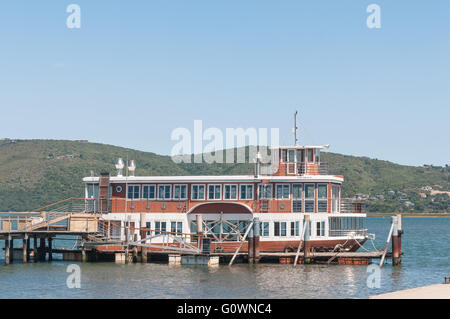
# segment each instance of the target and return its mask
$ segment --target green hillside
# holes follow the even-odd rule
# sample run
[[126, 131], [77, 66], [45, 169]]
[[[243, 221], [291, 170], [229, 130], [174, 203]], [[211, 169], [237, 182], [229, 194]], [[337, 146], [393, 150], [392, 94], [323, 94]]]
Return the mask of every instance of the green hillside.
[[[135, 159], [137, 164], [136, 175], [172, 175], [251, 174], [254, 167], [250, 164], [175, 164], [169, 156], [163, 156], [148, 152], [144, 152], [109, 145], [79, 141], [45, 140], [0, 140], [0, 211], [20, 211], [33, 209], [69, 197], [82, 197], [84, 193], [81, 178], [91, 174], [91, 169], [96, 176], [102, 171], [109, 171], [114, 174], [114, 162], [117, 157]], [[405, 166], [379, 160], [331, 153], [322, 153], [322, 161], [329, 162], [331, 173], [345, 175], [344, 192], [346, 196], [352, 196], [358, 193], [369, 195], [369, 211], [449, 211], [449, 197], [445, 195], [428, 196], [424, 198], [419, 197], [421, 187], [428, 185], [438, 190], [449, 191], [449, 167], [417, 167]]]

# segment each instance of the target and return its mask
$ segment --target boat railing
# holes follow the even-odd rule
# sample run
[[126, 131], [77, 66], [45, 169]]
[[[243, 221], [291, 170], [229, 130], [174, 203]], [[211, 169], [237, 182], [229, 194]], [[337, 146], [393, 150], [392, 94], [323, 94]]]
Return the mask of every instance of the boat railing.
[[342, 213], [364, 213], [364, 212], [366, 201], [362, 199], [344, 198], [342, 200], [341, 198], [340, 211]]
[[367, 236], [367, 229], [330, 229], [329, 232], [329, 236], [332, 237], [351, 237], [349, 238], [358, 237], [363, 237]]
[[329, 173], [329, 166], [327, 162], [321, 162], [319, 163], [297, 163], [297, 171], [296, 173], [300, 175], [328, 175]]

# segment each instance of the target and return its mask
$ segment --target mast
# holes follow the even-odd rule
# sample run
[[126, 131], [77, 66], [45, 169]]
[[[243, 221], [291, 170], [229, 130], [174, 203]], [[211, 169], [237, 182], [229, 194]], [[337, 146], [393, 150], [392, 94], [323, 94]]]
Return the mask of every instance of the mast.
[[298, 128], [296, 123], [296, 119], [298, 112], [299, 111], [295, 111], [294, 116], [294, 125], [293, 129], [294, 139], [294, 146], [298, 145], [297, 144], [297, 128]]

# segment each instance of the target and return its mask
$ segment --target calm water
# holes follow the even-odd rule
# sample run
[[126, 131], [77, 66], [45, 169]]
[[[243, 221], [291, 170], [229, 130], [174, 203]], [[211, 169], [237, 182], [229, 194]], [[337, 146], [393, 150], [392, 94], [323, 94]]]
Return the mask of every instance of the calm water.
[[[404, 233], [402, 240], [404, 254], [402, 266], [393, 268], [389, 262], [382, 268], [381, 281], [381, 288], [371, 289], [366, 286], [367, 266], [323, 265], [300, 265], [294, 269], [292, 265], [270, 264], [261, 264], [257, 265], [239, 264], [229, 267], [225, 265], [214, 268], [198, 266], [170, 266], [166, 264], [132, 264], [122, 265], [111, 263], [92, 263], [80, 264], [82, 273], [80, 289], [68, 289], [66, 285], [67, 274], [65, 269], [70, 262], [55, 261], [51, 263], [31, 263], [24, 265], [19, 262], [3, 267], [3, 251], [0, 259], [0, 298], [366, 298], [371, 295], [443, 282], [443, 276], [450, 276], [450, 218], [403, 218]], [[378, 237], [375, 242], [376, 248], [383, 248], [390, 225], [390, 218], [367, 218], [366, 226]], [[366, 248], [372, 248], [372, 244], [366, 243]]]

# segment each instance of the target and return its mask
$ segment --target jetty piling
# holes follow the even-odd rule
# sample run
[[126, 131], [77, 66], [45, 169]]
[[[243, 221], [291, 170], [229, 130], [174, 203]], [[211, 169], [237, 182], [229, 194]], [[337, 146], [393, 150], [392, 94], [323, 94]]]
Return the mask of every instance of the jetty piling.
[[260, 259], [260, 240], [261, 224], [259, 218], [255, 217], [253, 221], [253, 230], [254, 228], [253, 235], [253, 253], [254, 253], [253, 257], [253, 261], [254, 263], [258, 263]]
[[53, 257], [52, 250], [52, 237], [49, 236], [47, 239], [48, 243], [48, 260], [51, 261], [52, 261]]
[[46, 255], [45, 249], [46, 251], [45, 242], [45, 237], [40, 237], [39, 255], [39, 260], [41, 261], [45, 261]]
[[[141, 213], [140, 216], [140, 234], [141, 240], [146, 238], [146, 224], [145, 213]], [[143, 263], [147, 263], [147, 249], [145, 246], [141, 246], [141, 257], [140, 261]]]
[[33, 261], [36, 262], [37, 262], [38, 250], [37, 241], [37, 237], [35, 234], [33, 237]]
[[297, 250], [294, 261], [294, 267], [296, 266], [298, 262], [301, 249], [302, 246], [304, 242], [304, 233], [305, 235], [304, 229], [305, 229], [304, 225], [304, 221], [303, 220], [303, 225], [301, 229], [300, 238], [301, 238], [298, 244]]
[[310, 243], [309, 243], [311, 227], [310, 222], [310, 217], [309, 215], [305, 215], [304, 220], [304, 230], [305, 228], [304, 235], [304, 263], [307, 264], [311, 262], [310, 255]]
[[5, 239], [5, 264], [8, 265], [9, 265], [10, 261], [10, 257], [11, 253], [10, 250], [10, 246], [9, 242], [12, 240], [10, 235], [9, 235], [7, 239]]
[[247, 244], [248, 248], [248, 263], [253, 264], [254, 262], [254, 223], [252, 228], [251, 226], [250, 228], [248, 236], [248, 240]]
[[23, 263], [27, 263], [28, 259], [28, 242], [29, 244], [28, 236], [26, 233], [25, 235], [22, 242], [23, 246], [22, 245], [23, 253]]
[[401, 257], [402, 253], [401, 248], [401, 238], [402, 230], [401, 215], [399, 214], [397, 215], [392, 217], [393, 221], [393, 225], [392, 242], [392, 262], [394, 266], [400, 265], [401, 263]]

